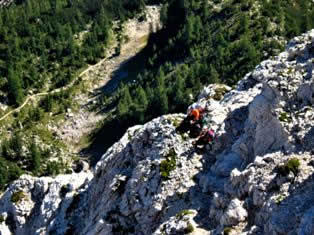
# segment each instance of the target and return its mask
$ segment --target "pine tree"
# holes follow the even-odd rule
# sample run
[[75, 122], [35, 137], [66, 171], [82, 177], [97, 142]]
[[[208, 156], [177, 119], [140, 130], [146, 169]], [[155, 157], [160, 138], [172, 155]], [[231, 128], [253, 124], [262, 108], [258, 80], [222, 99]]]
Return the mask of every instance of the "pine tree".
[[117, 110], [119, 117], [123, 119], [128, 113], [129, 111], [129, 109], [133, 103], [129, 90], [129, 88], [127, 86], [122, 89], [122, 94], [120, 100], [118, 104]]
[[148, 105], [148, 101], [147, 96], [145, 90], [141, 87], [143, 86], [139, 86], [136, 90], [136, 103], [140, 105], [143, 111], [144, 110], [146, 109]]
[[8, 172], [7, 165], [6, 161], [2, 158], [0, 158], [0, 190], [3, 190], [7, 182], [8, 178]]
[[23, 92], [20, 79], [18, 75], [12, 70], [14, 69], [9, 69], [8, 74], [8, 83], [9, 93], [9, 97], [12, 103], [16, 105], [20, 105], [23, 101]]
[[202, 29], [203, 27], [202, 22], [200, 16], [196, 16], [194, 22], [194, 40], [199, 41], [201, 39], [202, 33]]
[[167, 93], [165, 92], [160, 91], [162, 90], [158, 90], [158, 105], [159, 113], [162, 114], [166, 114], [168, 111], [168, 100]]
[[40, 152], [34, 141], [32, 141], [32, 143], [30, 147], [30, 153], [31, 157], [30, 155], [31, 161], [31, 168], [32, 172], [36, 174], [40, 168], [40, 158], [41, 160]]
[[51, 10], [53, 14], [56, 14], [57, 10], [57, 0], [50, 0]]
[[240, 17], [240, 21], [239, 25], [240, 25], [239, 35], [248, 33], [249, 27], [249, 19], [247, 15], [247, 14], [242, 13]]
[[[184, 92], [185, 86], [185, 82], [183, 78], [179, 73], [176, 79], [175, 84], [173, 91], [174, 95], [174, 102], [173, 109], [175, 109], [177, 111], [181, 111], [181, 108], [182, 110], [185, 103], [186, 97], [185, 99]], [[174, 107], [178, 107], [177, 109]]]
[[218, 83], [220, 82], [219, 75], [217, 71], [212, 64], [211, 66], [210, 64], [210, 77], [209, 75], [210, 79], [210, 83]]
[[47, 112], [51, 112], [53, 107], [53, 100], [51, 96], [52, 95], [47, 95], [47, 96], [43, 103], [43, 107], [46, 113]]
[[20, 157], [20, 156], [22, 153], [23, 147], [23, 143], [21, 135], [18, 133], [14, 135], [10, 141], [10, 149], [14, 151], [16, 156], [14, 157]]
[[157, 81], [156, 96], [157, 100], [156, 104], [158, 113], [162, 114], [166, 114], [168, 111], [168, 100], [167, 91], [165, 87], [164, 79], [165, 79], [163, 70], [160, 70], [159, 73], [159, 77], [158, 75]]
[[193, 39], [195, 38], [194, 31], [195, 19], [193, 15], [192, 15], [187, 18], [187, 24], [186, 24], [183, 36], [183, 41], [184, 39], [183, 43], [187, 46], [192, 43]]
[[145, 91], [140, 85], [136, 90], [135, 107], [135, 111], [136, 119], [141, 123], [143, 123], [145, 120], [145, 115], [148, 105], [148, 99]]

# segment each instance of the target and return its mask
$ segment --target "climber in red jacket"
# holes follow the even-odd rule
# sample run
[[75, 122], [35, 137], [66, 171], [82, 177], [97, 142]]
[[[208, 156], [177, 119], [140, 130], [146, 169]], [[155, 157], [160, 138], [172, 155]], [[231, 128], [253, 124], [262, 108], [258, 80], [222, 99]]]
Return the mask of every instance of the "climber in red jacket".
[[190, 118], [192, 122], [193, 123], [201, 120], [203, 115], [205, 111], [205, 109], [203, 108], [195, 108], [193, 109], [189, 112], [188, 117], [190, 117]]
[[202, 130], [203, 126], [202, 118], [203, 118], [205, 111], [205, 109], [201, 107], [191, 109], [187, 116], [182, 122], [178, 128], [177, 127], [177, 131], [184, 133], [189, 131], [190, 133], [190, 137], [195, 138], [199, 136]]

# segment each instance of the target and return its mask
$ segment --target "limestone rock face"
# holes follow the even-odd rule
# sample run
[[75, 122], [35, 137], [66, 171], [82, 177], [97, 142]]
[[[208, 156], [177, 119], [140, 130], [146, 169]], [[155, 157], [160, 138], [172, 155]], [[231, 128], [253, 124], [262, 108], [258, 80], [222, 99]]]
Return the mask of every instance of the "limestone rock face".
[[81, 172], [52, 178], [47, 177], [39, 178], [24, 176], [10, 185], [0, 198], [0, 234], [156, 234], [220, 234], [227, 231], [231, 234], [314, 234], [314, 183], [313, 179], [314, 167], [314, 126], [313, 90], [314, 30], [292, 40], [287, 46], [287, 50], [274, 58], [263, 62], [241, 80], [235, 90], [222, 85], [210, 85], [201, 92], [198, 101], [188, 108], [200, 106], [206, 108], [207, 125], [216, 132], [216, 137], [211, 146], [201, 151], [192, 146], [194, 139], [187, 134], [178, 132], [177, 128], [186, 115], [182, 114], [165, 115], [143, 125], [130, 128], [118, 142], [108, 149], [94, 169]]

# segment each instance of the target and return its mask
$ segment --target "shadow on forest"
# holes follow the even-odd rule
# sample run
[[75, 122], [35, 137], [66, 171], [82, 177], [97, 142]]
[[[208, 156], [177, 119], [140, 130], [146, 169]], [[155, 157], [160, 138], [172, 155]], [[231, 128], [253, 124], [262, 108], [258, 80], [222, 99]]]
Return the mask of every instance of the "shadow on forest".
[[[110, 146], [111, 146], [121, 138], [127, 129], [131, 126], [138, 124], [131, 120], [119, 120], [114, 118], [109, 120], [105, 120], [104, 125], [99, 129], [92, 133], [90, 137], [91, 139], [91, 144], [87, 147], [81, 150], [80, 154], [89, 157], [90, 162], [93, 167], [97, 162]], [[151, 54], [152, 48], [158, 37], [159, 32], [153, 33], [149, 36], [147, 44], [141, 51], [131, 58], [121, 64], [118, 69], [113, 72], [111, 80], [104, 86], [98, 89], [98, 91], [94, 94], [110, 95], [117, 89], [122, 82], [136, 82], [137, 75], [144, 70], [147, 64], [147, 60]], [[107, 107], [103, 108], [100, 112], [104, 113], [109, 111], [116, 107], [116, 101]]]

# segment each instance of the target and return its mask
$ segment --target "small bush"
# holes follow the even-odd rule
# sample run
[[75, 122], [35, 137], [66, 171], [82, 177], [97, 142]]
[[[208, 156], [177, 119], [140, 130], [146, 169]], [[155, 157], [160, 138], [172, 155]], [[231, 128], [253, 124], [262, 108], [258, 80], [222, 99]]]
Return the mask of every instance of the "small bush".
[[192, 224], [190, 223], [188, 223], [186, 229], [185, 227], [184, 233], [187, 234], [192, 233], [194, 230], [194, 228]]
[[224, 87], [219, 87], [221, 88], [217, 88], [215, 91], [215, 95], [212, 97], [213, 99], [218, 101], [222, 99], [225, 94], [227, 93], [227, 89]]
[[168, 180], [169, 178], [170, 172], [176, 168], [176, 154], [174, 150], [175, 149], [171, 149], [167, 156], [166, 155], [166, 160], [163, 160], [160, 165], [160, 173], [163, 180]]
[[11, 197], [11, 202], [16, 203], [20, 202], [24, 197], [25, 199], [25, 195], [23, 191], [16, 191], [18, 192], [14, 192]]
[[227, 227], [225, 228], [224, 229], [223, 235], [224, 234], [225, 235], [229, 235], [231, 233], [232, 229], [231, 227]]
[[186, 215], [195, 214], [191, 211], [187, 210], [183, 210], [176, 215], [177, 218], [181, 218]]
[[293, 172], [294, 175], [297, 175], [299, 171], [300, 163], [299, 159], [295, 158], [291, 158], [291, 159], [287, 161], [284, 165], [278, 167], [278, 171], [282, 176], [286, 176], [291, 172]]
[[180, 135], [183, 141], [187, 141], [189, 138], [188, 134], [184, 133]]
[[173, 126], [177, 128], [178, 126], [179, 128], [180, 122], [181, 124], [180, 120], [176, 119], [171, 120], [173, 121]]
[[279, 120], [282, 122], [291, 122], [292, 121], [291, 117], [285, 112], [281, 112], [283, 113], [280, 113]]
[[275, 201], [277, 205], [280, 205], [281, 203], [285, 198], [283, 195], [279, 195], [276, 199]]
[[66, 170], [66, 167], [64, 163], [62, 162], [53, 161], [49, 161], [46, 166], [45, 173], [45, 175], [50, 176], [54, 176], [58, 175]]

